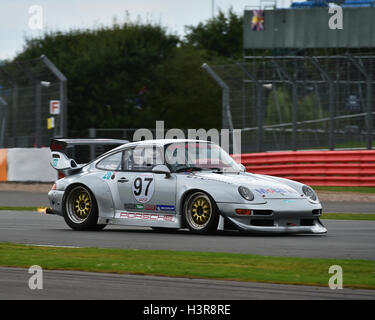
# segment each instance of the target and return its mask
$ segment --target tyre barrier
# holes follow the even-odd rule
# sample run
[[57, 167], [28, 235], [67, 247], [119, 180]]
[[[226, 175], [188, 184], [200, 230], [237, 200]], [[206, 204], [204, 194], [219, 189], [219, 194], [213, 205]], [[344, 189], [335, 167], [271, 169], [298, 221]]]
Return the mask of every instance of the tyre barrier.
[[279, 152], [270, 152], [246, 154], [242, 154], [241, 157], [233, 155], [234, 159], [241, 162], [245, 167], [247, 171], [253, 173], [271, 175], [294, 180], [313, 186], [360, 186], [375, 187], [375, 150], [351, 150], [349, 151], [301, 151]]

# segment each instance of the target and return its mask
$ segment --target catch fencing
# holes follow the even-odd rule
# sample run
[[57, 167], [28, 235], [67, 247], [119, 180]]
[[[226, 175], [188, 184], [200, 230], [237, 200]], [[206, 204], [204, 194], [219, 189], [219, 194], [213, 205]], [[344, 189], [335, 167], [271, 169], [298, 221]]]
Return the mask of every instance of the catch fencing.
[[235, 64], [210, 66], [204, 63], [203, 67], [222, 89], [222, 127], [232, 129], [242, 129], [242, 152], [256, 152], [282, 150], [323, 149], [333, 150], [343, 148], [361, 148], [372, 149], [374, 136], [374, 117], [375, 111], [373, 94], [375, 65], [375, 55], [344, 55], [340, 56], [245, 56], [245, 61]]
[[16, 61], [0, 64], [0, 148], [27, 147], [41, 147], [49, 145], [50, 138], [58, 136], [67, 136], [67, 79], [46, 56], [40, 56], [42, 57], [30, 60]]

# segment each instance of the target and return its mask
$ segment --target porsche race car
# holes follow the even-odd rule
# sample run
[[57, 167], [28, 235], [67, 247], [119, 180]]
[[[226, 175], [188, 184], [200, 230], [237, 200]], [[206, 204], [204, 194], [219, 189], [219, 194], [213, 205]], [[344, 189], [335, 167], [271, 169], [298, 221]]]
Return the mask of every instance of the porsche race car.
[[77, 230], [101, 230], [107, 225], [116, 225], [150, 227], [155, 229], [166, 228], [178, 229], [187, 228], [194, 233], [210, 233], [217, 230], [234, 229], [248, 232], [265, 233], [305, 233], [320, 234], [328, 232], [319, 218], [322, 213], [322, 207], [316, 194], [312, 188], [301, 183], [277, 177], [248, 173], [243, 165], [236, 163], [231, 156], [218, 145], [208, 141], [182, 139], [158, 140], [148, 140], [123, 144], [101, 155], [87, 164], [78, 164], [62, 151], [61, 144], [67, 144], [66, 140], [56, 139], [51, 142], [51, 165], [65, 177], [56, 181], [48, 196], [51, 204], [46, 213], [62, 216], [71, 228]]

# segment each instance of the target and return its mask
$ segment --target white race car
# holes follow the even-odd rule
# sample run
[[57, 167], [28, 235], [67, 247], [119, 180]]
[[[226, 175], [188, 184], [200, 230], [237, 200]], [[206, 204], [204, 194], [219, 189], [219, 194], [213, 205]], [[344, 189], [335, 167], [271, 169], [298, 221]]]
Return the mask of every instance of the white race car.
[[99, 230], [109, 224], [158, 228], [187, 228], [196, 233], [208, 233], [216, 230], [233, 229], [251, 232], [272, 233], [310, 233], [319, 234], [328, 232], [319, 219], [322, 212], [322, 207], [315, 192], [309, 186], [293, 181], [276, 177], [247, 173], [242, 165], [235, 162], [221, 147], [208, 141], [192, 140], [149, 140], [124, 144], [104, 154], [87, 164], [78, 165], [74, 160], [68, 158], [63, 151], [66, 141], [57, 139], [51, 142], [51, 165], [65, 176], [58, 180], [48, 195], [50, 203], [47, 213], [63, 216], [67, 224], [72, 228], [78, 230]]

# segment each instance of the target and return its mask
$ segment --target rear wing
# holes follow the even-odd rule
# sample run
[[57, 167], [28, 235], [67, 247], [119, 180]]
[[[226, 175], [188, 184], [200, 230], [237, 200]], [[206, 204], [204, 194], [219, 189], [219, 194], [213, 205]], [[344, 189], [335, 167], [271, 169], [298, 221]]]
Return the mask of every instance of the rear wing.
[[[51, 139], [50, 145], [51, 153], [51, 163], [52, 167], [61, 173], [66, 176], [79, 172], [86, 163], [91, 161], [104, 152], [130, 142], [128, 140], [116, 139]], [[79, 147], [85, 147], [84, 151], [79, 152]], [[78, 161], [74, 160], [78, 158]]]
[[68, 148], [66, 147], [69, 147], [79, 145], [86, 145], [90, 146], [101, 145], [101, 146], [106, 145], [110, 145], [119, 146], [123, 144], [129, 143], [129, 141], [128, 140], [116, 139], [97, 139], [91, 138], [93, 139], [51, 139], [50, 146], [51, 151], [57, 151], [62, 152]]

